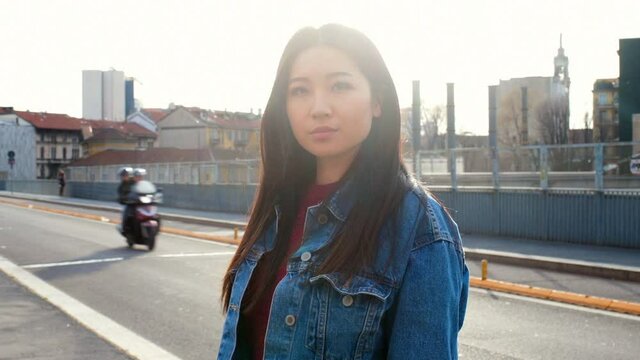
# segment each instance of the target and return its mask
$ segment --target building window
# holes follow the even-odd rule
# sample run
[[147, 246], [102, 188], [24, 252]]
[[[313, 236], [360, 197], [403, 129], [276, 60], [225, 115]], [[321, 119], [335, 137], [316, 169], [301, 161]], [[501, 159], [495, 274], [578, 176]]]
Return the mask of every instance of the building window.
[[67, 158], [67, 149], [65, 146], [63, 149], [63, 160], [66, 160]]
[[72, 142], [73, 144], [77, 144], [78, 142], [78, 137], [76, 136], [72, 136]]
[[609, 121], [607, 114], [609, 114], [606, 111], [602, 110], [599, 113], [599, 117], [601, 122], [605, 122]]
[[599, 105], [605, 105], [609, 104], [608, 95], [605, 93], [600, 93], [598, 96], [598, 101]]
[[41, 148], [40, 146], [40, 159], [44, 159], [45, 155], [44, 154], [45, 150], [43, 145]]
[[51, 149], [50, 152], [50, 158], [53, 160], [57, 159], [56, 158], [56, 150], [57, 150], [55, 146], [54, 146], [49, 149]]
[[79, 149], [72, 149], [72, 159], [74, 159], [74, 160], [79, 158]]

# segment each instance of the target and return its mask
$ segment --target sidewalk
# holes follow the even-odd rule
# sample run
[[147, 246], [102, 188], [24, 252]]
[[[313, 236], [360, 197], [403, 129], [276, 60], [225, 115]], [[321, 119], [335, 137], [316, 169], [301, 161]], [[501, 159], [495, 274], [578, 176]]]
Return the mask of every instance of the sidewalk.
[[0, 328], [0, 359], [57, 359], [61, 360], [78, 359], [93, 359], [102, 360], [129, 359], [131, 358], [84, 327], [55, 307], [20, 285], [0, 270]]

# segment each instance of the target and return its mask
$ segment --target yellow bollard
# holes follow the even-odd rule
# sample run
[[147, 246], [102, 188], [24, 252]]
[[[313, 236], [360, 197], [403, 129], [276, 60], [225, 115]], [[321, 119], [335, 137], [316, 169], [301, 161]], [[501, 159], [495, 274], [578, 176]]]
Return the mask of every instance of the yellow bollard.
[[234, 230], [234, 240], [237, 240], [238, 236], [238, 227], [235, 227]]
[[486, 280], [487, 279], [488, 261], [485, 259], [484, 258], [481, 262], [481, 271], [482, 275], [481, 276], [482, 280]]

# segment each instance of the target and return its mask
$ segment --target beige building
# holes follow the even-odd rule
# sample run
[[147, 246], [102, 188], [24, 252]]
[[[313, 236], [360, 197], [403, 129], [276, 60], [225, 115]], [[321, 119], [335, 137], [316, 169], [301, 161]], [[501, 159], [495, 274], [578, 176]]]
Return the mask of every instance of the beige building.
[[618, 120], [618, 79], [599, 79], [595, 81], [593, 89], [593, 116], [594, 142], [614, 142], [619, 141]]
[[[497, 125], [498, 147], [543, 143], [542, 128], [538, 120], [540, 108], [551, 98], [552, 86], [552, 77], [528, 77], [506, 80], [500, 80], [496, 93], [497, 99]], [[526, 95], [526, 103], [522, 100]]]
[[174, 110], [158, 122], [158, 147], [170, 147], [182, 149], [188, 149], [209, 148], [231, 150], [252, 154], [257, 158], [259, 154], [259, 146], [260, 116], [252, 113], [231, 113], [223, 111], [211, 111], [193, 107], [189, 108], [178, 105]]
[[497, 88], [497, 128], [498, 146], [507, 147], [531, 144], [560, 144], [568, 142], [569, 135], [569, 95], [570, 81], [568, 71], [568, 58], [565, 54], [562, 45], [562, 37], [560, 37], [560, 46], [554, 60], [554, 75], [549, 77], [537, 76], [533, 77], [515, 78], [508, 80], [501, 80]]

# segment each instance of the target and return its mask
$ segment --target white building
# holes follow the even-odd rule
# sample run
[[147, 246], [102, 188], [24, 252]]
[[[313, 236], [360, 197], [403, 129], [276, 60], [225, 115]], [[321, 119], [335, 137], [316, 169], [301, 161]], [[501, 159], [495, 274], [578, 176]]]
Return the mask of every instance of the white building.
[[[36, 180], [36, 129], [31, 124], [14, 114], [0, 111], [0, 180]], [[8, 152], [13, 152], [15, 161], [12, 167], [9, 163]]]
[[126, 117], [125, 94], [125, 81], [124, 72], [113, 70], [108, 71], [90, 70], [83, 70], [83, 119], [101, 120], [124, 121]]

